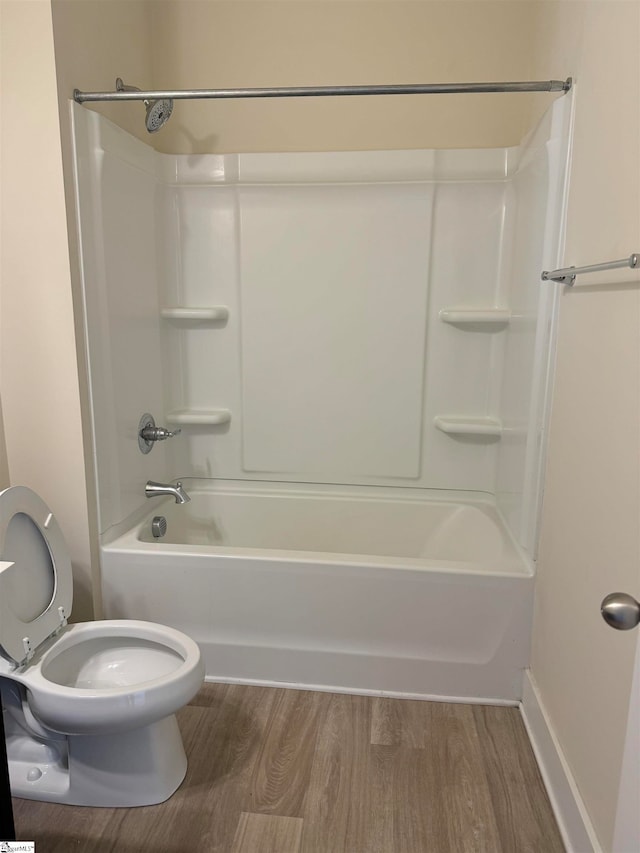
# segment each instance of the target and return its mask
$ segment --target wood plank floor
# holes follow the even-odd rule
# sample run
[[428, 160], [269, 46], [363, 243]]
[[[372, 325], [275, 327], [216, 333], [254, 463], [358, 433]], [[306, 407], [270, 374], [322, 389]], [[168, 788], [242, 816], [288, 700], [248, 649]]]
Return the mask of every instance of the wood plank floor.
[[337, 853], [562, 853], [564, 848], [517, 708], [463, 705], [208, 683], [178, 716], [190, 764], [184, 784], [168, 802], [156, 806], [128, 809], [81, 808], [13, 799], [18, 839], [35, 840], [38, 853]]

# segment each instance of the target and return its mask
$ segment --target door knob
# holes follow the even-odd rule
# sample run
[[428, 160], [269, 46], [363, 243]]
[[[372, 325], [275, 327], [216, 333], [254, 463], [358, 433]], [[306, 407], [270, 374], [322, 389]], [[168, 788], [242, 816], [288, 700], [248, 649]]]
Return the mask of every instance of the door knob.
[[608, 625], [618, 630], [629, 630], [636, 627], [640, 622], [640, 603], [633, 597], [625, 593], [616, 592], [608, 595], [603, 599], [601, 606], [601, 614]]

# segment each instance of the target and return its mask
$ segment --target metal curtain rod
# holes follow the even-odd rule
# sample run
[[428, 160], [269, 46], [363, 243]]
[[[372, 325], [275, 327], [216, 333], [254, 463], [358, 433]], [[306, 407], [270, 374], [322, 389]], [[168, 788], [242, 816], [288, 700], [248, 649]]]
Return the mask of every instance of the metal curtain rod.
[[640, 253], [635, 253], [626, 258], [609, 262], [578, 267], [572, 266], [572, 267], [549, 271], [543, 271], [540, 278], [544, 281], [553, 281], [566, 284], [572, 286], [577, 275], [581, 274], [621, 268], [630, 268], [634, 269], [640, 265]]
[[122, 91], [100, 92], [85, 92], [75, 89], [73, 95], [75, 101], [81, 103], [96, 101], [182, 99], [225, 99], [326, 96], [426, 94], [485, 93], [500, 92], [568, 92], [573, 84], [569, 77], [566, 81], [553, 80], [547, 81], [476, 83], [389, 85], [321, 86], [299, 87], [171, 90]]

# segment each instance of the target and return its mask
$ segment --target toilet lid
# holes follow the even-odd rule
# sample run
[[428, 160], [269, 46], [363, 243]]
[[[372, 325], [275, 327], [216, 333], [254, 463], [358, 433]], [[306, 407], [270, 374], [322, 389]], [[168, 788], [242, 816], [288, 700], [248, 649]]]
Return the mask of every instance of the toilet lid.
[[19, 486], [0, 491], [0, 647], [8, 657], [17, 663], [24, 663], [29, 656], [29, 649], [34, 650], [57, 630], [71, 612], [73, 593], [71, 565], [63, 535], [51, 511], [41, 498], [29, 488]]

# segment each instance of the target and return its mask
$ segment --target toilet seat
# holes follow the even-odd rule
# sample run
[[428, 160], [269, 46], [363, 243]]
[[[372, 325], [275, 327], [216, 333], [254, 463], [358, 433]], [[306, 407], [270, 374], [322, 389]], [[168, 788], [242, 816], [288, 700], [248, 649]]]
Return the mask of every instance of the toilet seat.
[[[58, 639], [23, 671], [12, 672], [11, 679], [26, 686], [30, 693], [29, 704], [39, 721], [52, 731], [84, 735], [93, 734], [110, 734], [138, 728], [174, 712], [188, 702], [202, 685], [204, 673], [199, 647], [191, 638], [167, 626], [137, 620], [103, 620], [94, 622], [70, 624], [61, 631]], [[100, 654], [110, 646], [116, 652], [133, 644], [146, 646], [146, 654], [157, 654], [166, 660], [169, 655], [173, 659], [170, 665], [154, 672], [148, 671], [144, 658], [141, 663], [144, 667], [121, 684], [79, 685], [73, 676], [74, 671], [96, 652]]]
[[[37, 648], [65, 625], [72, 608], [73, 586], [71, 563], [62, 532], [48, 506], [37, 494], [27, 487], [15, 486], [0, 492], [0, 553], [4, 558], [0, 565], [0, 649], [16, 665], [23, 666], [32, 658]], [[53, 582], [53, 596], [40, 613], [27, 614], [17, 605], [27, 598], [34, 598], [34, 577], [43, 588], [40, 592], [47, 597], [47, 584]], [[7, 539], [11, 540], [10, 554], [5, 552]]]

